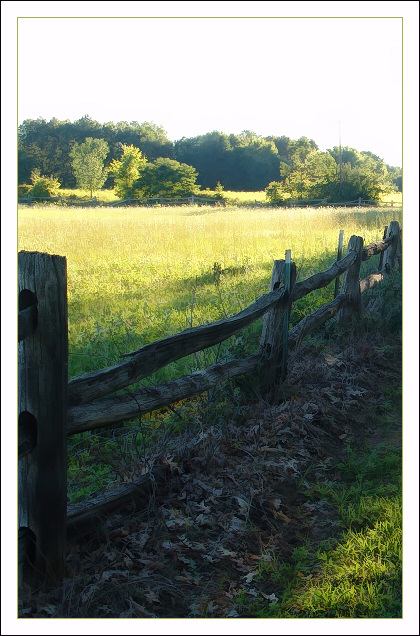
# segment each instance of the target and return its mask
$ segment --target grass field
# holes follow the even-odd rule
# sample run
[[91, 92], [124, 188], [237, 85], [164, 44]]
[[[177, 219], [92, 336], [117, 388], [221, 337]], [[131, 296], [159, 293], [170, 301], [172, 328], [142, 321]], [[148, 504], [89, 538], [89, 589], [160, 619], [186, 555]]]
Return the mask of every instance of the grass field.
[[[18, 216], [18, 250], [35, 250], [67, 256], [68, 273], [69, 335], [69, 377], [121, 361], [121, 354], [181, 330], [236, 313], [268, 291], [273, 259], [284, 258], [285, 249], [291, 249], [300, 280], [329, 267], [336, 259], [339, 230], [344, 229], [344, 247], [353, 233], [362, 236], [366, 244], [382, 238], [383, 228], [392, 220], [402, 221], [401, 210], [388, 208], [283, 210], [271, 208], [209, 207], [95, 209], [50, 207], [20, 208]], [[340, 517], [343, 535], [339, 541], [299, 545], [288, 561], [262, 562], [258, 578], [277, 602], [254, 602], [252, 596], [238, 594], [240, 616], [281, 618], [298, 617], [396, 617], [401, 616], [401, 459], [399, 415], [398, 387], [392, 386], [383, 408], [386, 418], [380, 445], [348, 448], [348, 460], [340, 466], [341, 480], [306, 485], [305, 497], [329, 502]], [[116, 439], [89, 433], [69, 439], [69, 501], [83, 501], [103, 489], [116, 476], [111, 466], [117, 453]], [[226, 354], [249, 355], [258, 345], [262, 321], [247, 329], [243, 336], [232, 338], [223, 348], [216, 347], [173, 363], [147, 379], [147, 383], [164, 381], [209, 365]], [[333, 298], [334, 283], [292, 305], [291, 324]], [[363, 264], [362, 276], [377, 267], [377, 257]], [[383, 417], [372, 412], [371, 425], [383, 426]], [[160, 423], [163, 417], [152, 413], [149, 417]], [[135, 432], [136, 445], [145, 440]], [[134, 455], [128, 449], [128, 461]], [[195, 416], [194, 404], [189, 415]]]
[[[20, 208], [18, 218], [18, 249], [40, 251], [67, 256], [68, 277], [70, 377], [119, 361], [121, 354], [181, 330], [236, 313], [267, 291], [274, 259], [284, 258], [285, 249], [291, 249], [300, 280], [329, 266], [335, 261], [339, 230], [344, 228], [344, 246], [352, 234], [362, 235], [367, 243], [382, 238], [383, 228], [391, 219], [401, 220], [401, 210], [379, 209], [350, 210], [346, 209], [296, 210], [194, 207], [99, 209], [53, 207]], [[332, 297], [331, 286], [296, 304], [292, 322]], [[211, 361], [211, 352], [175, 364], [181, 372], [189, 372], [188, 365]], [[250, 333], [250, 346], [258, 343], [257, 326]], [[167, 378], [168, 370], [163, 369], [157, 379]]]

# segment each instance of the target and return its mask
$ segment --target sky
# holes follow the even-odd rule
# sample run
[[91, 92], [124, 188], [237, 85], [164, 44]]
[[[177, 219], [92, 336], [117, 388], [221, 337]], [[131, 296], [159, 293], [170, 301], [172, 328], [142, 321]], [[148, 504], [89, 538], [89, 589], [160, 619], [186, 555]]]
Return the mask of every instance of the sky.
[[[373, 152], [390, 165], [402, 166], [402, 17], [396, 17], [301, 17], [102, 17], [33, 17], [18, 18], [18, 121], [41, 118], [74, 121], [87, 114], [99, 123], [124, 121], [153, 122], [164, 128], [170, 140], [200, 135], [216, 130], [230, 134], [250, 130], [262, 136], [285, 136], [295, 139], [305, 136], [314, 140], [322, 151], [339, 144]], [[97, 12], [102, 3], [96, 3]]]

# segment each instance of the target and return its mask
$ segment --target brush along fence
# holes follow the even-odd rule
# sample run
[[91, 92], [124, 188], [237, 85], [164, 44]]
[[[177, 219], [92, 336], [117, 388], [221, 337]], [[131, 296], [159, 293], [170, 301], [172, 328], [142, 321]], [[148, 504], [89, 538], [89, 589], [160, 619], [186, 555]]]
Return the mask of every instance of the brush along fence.
[[[19, 301], [18, 337], [19, 341], [19, 415], [18, 426], [19, 448], [19, 541], [20, 581], [32, 585], [41, 580], [59, 580], [63, 577], [66, 535], [83, 529], [112, 508], [145, 495], [161, 480], [166, 479], [166, 467], [161, 466], [132, 483], [127, 483], [86, 503], [67, 506], [67, 436], [122, 422], [210, 389], [220, 382], [239, 375], [257, 372], [261, 392], [271, 401], [277, 401], [279, 387], [287, 372], [287, 352], [289, 347], [298, 346], [304, 336], [337, 314], [345, 321], [352, 312], [361, 310], [361, 293], [372, 286], [394, 267], [401, 270], [401, 233], [398, 222], [393, 220], [381, 241], [364, 246], [362, 237], [351, 236], [345, 257], [341, 258], [342, 232], [340, 236], [337, 261], [328, 269], [296, 283], [296, 268], [287, 251], [285, 260], [274, 261], [269, 292], [234, 316], [178, 333], [126, 354], [119, 363], [68, 380], [67, 300], [66, 257], [30, 252], [19, 252]], [[224, 341], [254, 322], [264, 315], [259, 352], [247, 358], [219, 363], [181, 378], [121, 395], [109, 395], [146, 377], [171, 362]], [[291, 303], [324, 286], [341, 276], [342, 280], [340, 293], [336, 290], [333, 300], [302, 320], [292, 330], [288, 329]], [[380, 253], [379, 272], [359, 281], [361, 262]]]
[[37, 197], [29, 195], [18, 198], [18, 204], [25, 204], [30, 206], [37, 203], [60, 203], [61, 205], [83, 207], [90, 207], [99, 205], [107, 207], [124, 206], [144, 206], [148, 207], [153, 206], [207, 205], [220, 206], [225, 206], [225, 199], [206, 198], [201, 196], [193, 195], [181, 198], [170, 198], [161, 196], [137, 198], [130, 197], [110, 203], [105, 203], [98, 201], [97, 197], [89, 198], [74, 198], [58, 196], [54, 197], [43, 196]]

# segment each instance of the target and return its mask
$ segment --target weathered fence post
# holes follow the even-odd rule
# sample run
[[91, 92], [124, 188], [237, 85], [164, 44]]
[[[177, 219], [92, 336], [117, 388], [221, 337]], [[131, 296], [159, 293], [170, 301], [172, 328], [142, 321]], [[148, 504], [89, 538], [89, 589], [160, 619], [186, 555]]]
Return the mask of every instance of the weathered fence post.
[[[378, 268], [378, 272], [382, 272], [383, 261], [384, 255], [384, 251], [381, 251], [380, 256]], [[388, 226], [385, 226], [382, 240], [385, 240], [387, 236]]]
[[353, 264], [343, 275], [341, 289], [341, 293], [349, 294], [350, 300], [351, 301], [349, 305], [340, 310], [339, 314], [340, 320], [346, 320], [355, 312], [360, 312], [362, 308], [359, 275], [362, 260], [363, 242], [363, 238], [358, 236], [352, 235], [348, 244], [347, 254], [351, 251], [356, 252], [357, 257]]
[[392, 268], [395, 268], [402, 272], [402, 259], [401, 240], [399, 224], [397, 221], [392, 221], [389, 226], [386, 238], [391, 239], [391, 246], [385, 251], [381, 271], [388, 274]]
[[[337, 261], [341, 260], [342, 256], [342, 252], [343, 240], [344, 230], [340, 230], [339, 235], [339, 239], [337, 255]], [[338, 276], [335, 280], [334, 299], [338, 296], [339, 290], [339, 278]]]
[[18, 259], [19, 310], [25, 310], [31, 305], [36, 305], [36, 320], [30, 333], [27, 328], [21, 332], [18, 361], [19, 454], [18, 497], [19, 529], [19, 549], [24, 540], [33, 547], [32, 557], [24, 547], [18, 551], [25, 555], [26, 564], [23, 572], [24, 582], [34, 585], [43, 581], [50, 582], [63, 578], [66, 533], [67, 483], [67, 424], [68, 338], [66, 262], [64, 257], [33, 252], [19, 252]]
[[[285, 378], [281, 376], [285, 373], [286, 363], [283, 359], [283, 344], [285, 337], [285, 332], [288, 327], [290, 312], [290, 304], [288, 297], [295, 284], [296, 276], [296, 264], [290, 261], [290, 279], [288, 282], [288, 296], [264, 315], [262, 331], [260, 342], [260, 349], [265, 355], [263, 376], [261, 380], [261, 391], [271, 403], [277, 400], [280, 384]], [[280, 287], [282, 283], [286, 283], [286, 260], [275, 260], [270, 283], [270, 292]]]

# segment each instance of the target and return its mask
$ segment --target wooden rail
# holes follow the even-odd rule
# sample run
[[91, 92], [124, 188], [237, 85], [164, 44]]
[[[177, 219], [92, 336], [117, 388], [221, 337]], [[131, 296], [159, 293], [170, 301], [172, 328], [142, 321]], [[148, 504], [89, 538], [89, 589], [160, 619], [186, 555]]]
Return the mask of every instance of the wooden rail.
[[[286, 369], [287, 347], [298, 347], [305, 336], [335, 315], [346, 319], [361, 308], [360, 294], [383, 278], [394, 267], [401, 269], [401, 234], [398, 223], [392, 221], [383, 240], [364, 246], [362, 237], [351, 236], [346, 255], [328, 269], [296, 283], [294, 262], [275, 261], [269, 292], [234, 316], [205, 325], [189, 329], [126, 354], [122, 361], [110, 367], [82, 375], [67, 381], [67, 331], [66, 258], [28, 252], [19, 252], [19, 548], [21, 581], [34, 585], [40, 578], [57, 580], [63, 577], [66, 532], [80, 532], [97, 518], [132, 498], [147, 496], [153, 483], [166, 478], [166, 468], [158, 465], [149, 475], [86, 503], [67, 507], [66, 454], [67, 436], [122, 422], [207, 390], [232, 377], [256, 372], [261, 391], [269, 400], [276, 401], [279, 387]], [[264, 315], [259, 352], [247, 358], [222, 362], [172, 381], [119, 395], [109, 395], [138, 381], [177, 359], [222, 342], [254, 322]], [[333, 300], [302, 320], [293, 329], [288, 330], [290, 304], [341, 276], [341, 291]], [[361, 262], [381, 254], [381, 271], [360, 281], [359, 276]]]

